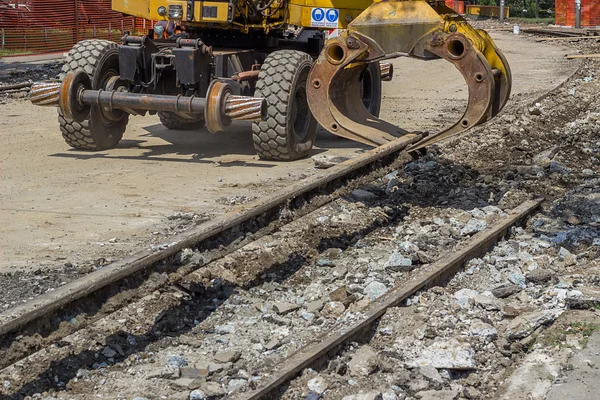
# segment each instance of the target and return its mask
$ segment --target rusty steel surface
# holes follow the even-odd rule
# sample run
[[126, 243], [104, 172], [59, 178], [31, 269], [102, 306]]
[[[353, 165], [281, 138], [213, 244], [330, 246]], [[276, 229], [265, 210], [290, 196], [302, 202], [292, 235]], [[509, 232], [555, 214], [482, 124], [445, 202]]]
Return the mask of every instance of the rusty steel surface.
[[244, 96], [228, 95], [225, 101], [225, 107], [224, 114], [233, 120], [240, 120], [253, 121], [262, 120], [267, 117], [267, 104], [265, 99], [261, 98], [256, 98]]
[[83, 70], [75, 73], [70, 73], [65, 76], [60, 89], [59, 103], [59, 107], [66, 118], [76, 121], [84, 121], [89, 115], [91, 107], [85, 105], [80, 102], [80, 95], [83, 90], [91, 87], [91, 79]]
[[256, 81], [258, 78], [260, 71], [259, 69], [255, 69], [257, 70], [244, 71], [232, 76], [231, 78], [235, 81], [243, 82], [246, 81]]
[[[429, 40], [426, 46], [427, 50], [452, 63], [462, 74], [467, 84], [469, 96], [466, 110], [460, 120], [448, 129], [429, 136], [411, 148], [411, 150], [416, 150], [461, 133], [472, 127], [482, 124], [497, 115], [504, 106], [509, 97], [511, 86], [511, 78], [510, 69], [507, 63], [504, 64], [504, 72], [497, 68], [492, 69], [486, 56], [473, 47], [467, 37], [461, 33], [454, 33], [450, 34], [438, 33]], [[501, 58], [505, 60], [500, 50], [494, 49]]]
[[207, 105], [204, 112], [205, 121], [207, 129], [212, 133], [216, 133], [224, 130], [230, 125], [231, 120], [228, 116], [224, 115], [224, 107], [221, 107], [228, 96], [232, 95], [233, 92], [231, 88], [227, 83], [217, 80], [213, 80], [208, 89], [206, 97]]
[[398, 285], [375, 301], [352, 323], [336, 331], [324, 333], [299, 349], [273, 368], [265, 380], [261, 380], [258, 388], [228, 397], [233, 400], [257, 400], [265, 398], [278, 398], [284, 385], [307, 368], [313, 367], [345, 343], [356, 339], [358, 335], [368, 329], [392, 307], [397, 307], [405, 300], [417, 292], [446, 282], [462, 269], [467, 261], [484, 255], [508, 232], [511, 227], [521, 222], [541, 206], [543, 199], [538, 198], [533, 200], [528, 200], [511, 210], [507, 211], [507, 215], [488, 228], [471, 237], [466, 243], [460, 245], [458, 249], [442, 254], [440, 258], [428, 266], [421, 269], [409, 280]]
[[372, 115], [362, 103], [359, 78], [369, 63], [379, 61], [383, 79], [388, 74], [382, 60], [403, 56], [424, 59], [442, 58], [452, 63], [461, 73], [467, 84], [469, 95], [466, 111], [460, 120], [448, 129], [428, 136], [410, 149], [416, 150], [460, 133], [474, 126], [484, 123], [499, 113], [509, 99], [512, 79], [510, 69], [503, 55], [485, 31], [473, 29], [464, 19], [442, 4], [415, 0], [406, 2], [394, 1], [375, 3], [349, 25], [348, 31], [342, 36], [329, 40], [310, 72], [307, 93], [310, 108], [318, 122], [333, 134], [373, 146], [381, 145], [407, 132]]
[[366, 61], [373, 57], [382, 57], [386, 54], [377, 50], [376, 44], [370, 43], [368, 38], [356, 35], [349, 37], [341, 37], [329, 40], [325, 48], [314, 65], [309, 75], [307, 87], [307, 97], [310, 108], [317, 121], [326, 129], [339, 136], [373, 146], [384, 144], [407, 132], [370, 114], [362, 101], [360, 89], [360, 76], [367, 66]]
[[111, 81], [108, 87], [115, 90], [91, 90], [91, 83], [87, 74], [82, 71], [67, 74], [62, 83], [40, 83], [33, 85], [30, 98], [31, 102], [35, 105], [46, 106], [58, 106], [66, 118], [80, 122], [88, 118], [91, 106], [98, 106], [109, 120], [118, 120], [122, 115], [124, 111], [132, 114], [141, 111], [167, 111], [186, 117], [201, 115], [205, 114], [208, 129], [213, 133], [224, 130], [233, 120], [256, 121], [266, 118], [267, 110], [266, 99], [234, 95], [231, 86], [225, 82], [215, 80], [208, 90], [207, 98], [137, 93], [127, 92], [124, 87], [118, 84], [118, 78]]
[[393, 65], [392, 63], [388, 62], [379, 62], [380, 66], [381, 78], [382, 81], [392, 81], [394, 72]]
[[40, 106], [52, 106], [57, 107], [59, 104], [59, 98], [61, 83], [59, 82], [40, 82], [32, 85], [29, 94], [29, 98], [32, 104]]

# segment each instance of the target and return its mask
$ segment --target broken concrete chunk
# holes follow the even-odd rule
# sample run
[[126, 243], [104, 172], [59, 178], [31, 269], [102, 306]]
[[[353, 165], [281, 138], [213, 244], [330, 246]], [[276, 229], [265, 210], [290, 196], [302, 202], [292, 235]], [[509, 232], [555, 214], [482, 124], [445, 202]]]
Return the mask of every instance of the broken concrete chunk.
[[397, 251], [394, 251], [386, 263], [384, 267], [389, 270], [396, 272], [407, 271], [414, 269], [413, 263], [412, 259], [405, 257]]
[[326, 303], [321, 312], [321, 313], [324, 317], [331, 318], [337, 318], [343, 315], [345, 310], [345, 308], [344, 304], [340, 302], [335, 302], [334, 301]]
[[264, 348], [267, 350], [272, 350], [280, 346], [280, 341], [276, 338], [274, 338], [264, 345]]
[[274, 310], [279, 314], [283, 315], [296, 310], [300, 308], [300, 305], [292, 303], [284, 302], [278, 302], [273, 305]]
[[475, 297], [479, 295], [479, 292], [471, 289], [461, 289], [454, 293], [454, 297], [456, 298], [457, 302], [462, 309], [470, 308], [473, 301], [474, 301]]
[[383, 397], [380, 391], [371, 391], [371, 392], [363, 393], [362, 392], [357, 394], [352, 395], [343, 397], [343, 399], [341, 400], [383, 400]]
[[235, 333], [236, 330], [235, 325], [229, 324], [224, 324], [226, 325], [221, 325], [215, 326], [215, 328], [214, 329], [217, 334], [231, 334]]
[[316, 263], [317, 266], [322, 267], [335, 267], [336, 265], [334, 261], [327, 259], [318, 259]]
[[522, 288], [523, 290], [526, 286], [526, 280], [525, 276], [520, 273], [513, 273], [508, 276], [508, 280], [512, 283]]
[[495, 327], [476, 318], [471, 325], [469, 332], [471, 336], [479, 337], [489, 342], [495, 340], [497, 337], [497, 331]]
[[229, 393], [233, 393], [243, 388], [244, 387], [248, 384], [247, 380], [243, 379], [233, 379], [228, 382], [227, 388], [229, 392]]
[[499, 285], [492, 289], [491, 291], [494, 296], [498, 298], [506, 298], [514, 294], [519, 293], [522, 289], [521, 287], [512, 283], [506, 283]]
[[406, 253], [412, 254], [416, 253], [420, 250], [418, 246], [418, 245], [415, 244], [409, 241], [404, 241], [399, 244], [400, 249]]
[[307, 312], [305, 311], [301, 313], [301, 317], [305, 320], [309, 322], [313, 321], [316, 316], [315, 313]]
[[241, 357], [241, 352], [237, 351], [227, 351], [223, 352], [219, 352], [215, 354], [213, 358], [218, 362], [222, 363], [235, 362]]
[[375, 281], [373, 281], [366, 286], [363, 291], [366, 297], [371, 301], [373, 301], [382, 296], [388, 291], [387, 287], [382, 283]]
[[463, 370], [472, 370], [476, 369], [475, 353], [469, 344], [453, 341], [451, 342], [436, 342], [424, 350], [418, 358], [414, 360], [415, 366], [427, 365], [431, 365], [436, 368], [440, 369]]
[[310, 379], [307, 384], [309, 390], [313, 392], [318, 394], [322, 394], [327, 390], [328, 386], [326, 379], [320, 376], [317, 376], [317, 377]]
[[306, 311], [309, 313], [314, 313], [320, 311], [324, 307], [324, 303], [320, 300], [315, 300], [317, 301], [313, 301], [306, 304]]
[[459, 395], [459, 391], [454, 389], [446, 389], [438, 391], [434, 390], [421, 391], [416, 393], [416, 397], [422, 400], [452, 400], [457, 399]]
[[340, 156], [324, 155], [316, 155], [311, 157], [315, 168], [320, 169], [327, 169], [332, 167], [349, 159], [350, 158]]
[[433, 382], [443, 383], [443, 379], [436, 368], [431, 365], [423, 365], [419, 367], [419, 371], [421, 375]]
[[411, 379], [407, 385], [410, 391], [414, 392], [418, 392], [423, 390], [429, 388], [430, 384], [427, 380], [418, 378], [420, 379]]
[[174, 387], [182, 389], [194, 390], [199, 388], [201, 383], [202, 383], [202, 379], [198, 378], [194, 379], [190, 378], [179, 378], [171, 383]]
[[506, 331], [508, 339], [513, 340], [522, 339], [530, 335], [534, 330], [543, 325], [546, 325], [552, 322], [560, 315], [560, 311], [550, 310], [542, 310], [544, 311], [539, 311], [523, 314], [510, 321]]
[[190, 400], [203, 400], [207, 399], [207, 397], [205, 393], [201, 390], [197, 389], [190, 392], [189, 399]]
[[473, 218], [471, 218], [464, 226], [461, 230], [460, 233], [462, 236], [471, 235], [481, 231], [487, 228], [488, 225], [487, 222]]
[[478, 306], [486, 310], [491, 311], [496, 311], [501, 309], [499, 301], [494, 298], [490, 292], [484, 292], [474, 297], [474, 303]]
[[352, 358], [348, 365], [350, 375], [354, 377], [364, 377], [368, 376], [374, 372], [377, 368], [378, 364], [378, 359], [377, 354], [369, 345], [365, 345], [358, 349]]
[[207, 366], [207, 367], [209, 374], [211, 374], [219, 372], [225, 370], [223, 369], [228, 369], [229, 366], [233, 364], [231, 363], [227, 363], [223, 364], [217, 363], [209, 363]]
[[345, 286], [341, 286], [330, 293], [329, 296], [332, 301], [343, 302], [349, 295]]
[[187, 365], [187, 360], [186, 360], [182, 357], [178, 355], [169, 355], [167, 359], [167, 366], [172, 367], [183, 367]]
[[561, 247], [559, 251], [559, 259], [564, 262], [565, 262], [566, 266], [570, 266], [575, 264], [576, 262], [576, 256], [563, 247]]

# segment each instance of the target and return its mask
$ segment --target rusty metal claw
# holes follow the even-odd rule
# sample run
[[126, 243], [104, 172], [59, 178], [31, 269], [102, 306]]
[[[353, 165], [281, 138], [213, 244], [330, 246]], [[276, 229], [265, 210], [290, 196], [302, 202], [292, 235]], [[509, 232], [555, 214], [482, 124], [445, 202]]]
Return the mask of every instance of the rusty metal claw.
[[360, 76], [367, 67], [369, 62], [381, 58], [385, 55], [377, 45], [368, 38], [361, 35], [347, 38], [343, 37], [330, 40], [309, 74], [307, 93], [308, 102], [312, 112], [319, 123], [334, 134], [372, 146], [377, 146], [388, 142], [408, 132], [372, 115], [363, 104], [360, 88]]
[[[342, 37], [330, 40], [310, 72], [307, 92], [309, 105], [315, 117], [320, 124], [334, 134], [372, 146], [382, 145], [407, 132], [370, 114], [362, 102], [360, 88], [360, 76], [370, 62], [388, 57], [374, 41], [366, 36], [353, 31], [349, 37]], [[444, 131], [430, 135], [413, 146], [410, 150], [416, 150], [460, 133], [474, 126], [484, 123], [499, 113], [505, 104], [510, 93], [511, 81], [510, 70], [502, 54], [488, 37], [486, 41], [492, 47], [486, 47], [483, 52], [478, 50], [464, 34], [458, 32], [448, 33], [441, 32], [427, 33], [415, 44], [415, 48], [424, 49], [432, 57], [445, 59], [450, 62], [461, 72], [468, 86], [469, 98], [465, 113], [457, 123]], [[495, 60], [496, 65], [490, 65], [489, 59]], [[488, 51], [494, 56], [485, 57]]]
[[425, 47], [430, 52], [452, 63], [462, 74], [467, 84], [469, 96], [466, 110], [458, 122], [446, 130], [429, 136], [413, 146], [411, 150], [419, 149], [460, 133], [472, 127], [485, 122], [497, 114], [501, 108], [502, 99], [499, 97], [503, 90], [498, 90], [500, 86], [496, 79], [496, 75], [481, 52], [476, 50], [465, 36], [459, 33], [446, 34], [438, 33], [431, 38]]

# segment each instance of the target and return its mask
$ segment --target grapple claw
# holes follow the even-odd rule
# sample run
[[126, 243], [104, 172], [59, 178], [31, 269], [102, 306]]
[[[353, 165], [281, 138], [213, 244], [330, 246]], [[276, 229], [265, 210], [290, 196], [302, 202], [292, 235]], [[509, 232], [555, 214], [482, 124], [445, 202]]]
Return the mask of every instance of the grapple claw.
[[460, 120], [449, 128], [443, 131], [429, 136], [413, 146], [411, 150], [419, 149], [460, 133], [474, 126], [484, 123], [493, 117], [501, 110], [507, 99], [510, 88], [506, 83], [505, 75], [498, 69], [492, 69], [484, 55], [471, 45], [468, 39], [461, 33], [444, 34], [439, 32], [431, 38], [426, 45], [427, 50], [451, 62], [462, 74], [467, 84], [469, 96], [466, 109]]
[[345, 35], [328, 41], [310, 73], [307, 91], [308, 103], [315, 117], [320, 124], [334, 134], [372, 146], [381, 145], [408, 132], [370, 114], [361, 101], [360, 76], [369, 63], [400, 56], [407, 56], [423, 59], [443, 58], [452, 63], [462, 74], [467, 84], [469, 93], [468, 105], [461, 119], [449, 129], [427, 136], [410, 149], [416, 150], [460, 133], [474, 126], [484, 123], [499, 113], [507, 102], [511, 88], [511, 72], [505, 58], [485, 31], [474, 29], [465, 21], [442, 4], [431, 5], [423, 1], [388, 1], [375, 3], [350, 25]]
[[314, 116], [320, 124], [334, 134], [372, 146], [382, 145], [408, 132], [371, 114], [365, 106], [361, 97], [360, 76], [367, 67], [369, 62], [374, 62], [385, 55], [370, 39], [360, 35], [354, 35], [330, 40], [310, 72], [307, 91], [309, 105]]

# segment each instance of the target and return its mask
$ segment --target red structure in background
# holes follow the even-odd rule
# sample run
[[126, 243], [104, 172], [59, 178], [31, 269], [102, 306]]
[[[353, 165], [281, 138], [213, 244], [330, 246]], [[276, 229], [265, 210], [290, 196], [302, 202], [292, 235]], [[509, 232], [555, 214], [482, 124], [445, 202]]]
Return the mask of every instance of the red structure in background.
[[136, 33], [146, 32], [145, 28], [152, 28], [152, 22], [127, 16], [111, 10], [111, 0], [0, 0], [0, 56], [64, 51], [69, 49], [79, 40], [94, 38], [118, 41], [125, 31]]
[[465, 12], [465, 1], [463, 0], [445, 0], [445, 4], [449, 7], [453, 9], [459, 14], [464, 14]]
[[[555, 22], [557, 25], [568, 26], [575, 26], [575, 0], [555, 0]], [[596, 0], [581, 0], [581, 17], [580, 21], [582, 27], [593, 27], [600, 26], [600, 1]]]

